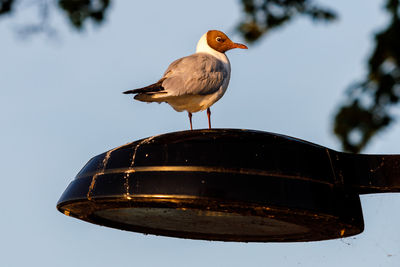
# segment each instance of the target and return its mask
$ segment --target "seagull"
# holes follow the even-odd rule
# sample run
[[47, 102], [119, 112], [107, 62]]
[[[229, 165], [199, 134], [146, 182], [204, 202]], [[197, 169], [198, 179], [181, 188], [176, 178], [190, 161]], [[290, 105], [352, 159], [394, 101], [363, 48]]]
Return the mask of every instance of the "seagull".
[[210, 107], [222, 97], [226, 91], [229, 83], [231, 69], [229, 60], [225, 54], [226, 51], [236, 48], [247, 49], [246, 45], [232, 42], [223, 32], [216, 30], [210, 30], [201, 37], [197, 44], [196, 53], [176, 60], [170, 64], [161, 79], [155, 83], [145, 87], [124, 92], [124, 94], [135, 94], [134, 99], [144, 102], [166, 102], [175, 110], [179, 112], [187, 111], [190, 123], [190, 129], [193, 130], [192, 121], [192, 113], [202, 111], [207, 109], [208, 125], [211, 130], [211, 112]]

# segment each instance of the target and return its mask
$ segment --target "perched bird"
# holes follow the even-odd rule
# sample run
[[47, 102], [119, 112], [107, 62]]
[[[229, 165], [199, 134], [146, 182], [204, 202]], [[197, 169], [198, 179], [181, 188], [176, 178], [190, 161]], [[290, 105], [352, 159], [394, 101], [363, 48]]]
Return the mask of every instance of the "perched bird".
[[145, 102], [166, 102], [179, 112], [186, 110], [188, 113], [190, 124], [190, 128], [192, 131], [192, 113], [207, 109], [208, 123], [211, 129], [211, 114], [210, 107], [223, 96], [229, 84], [231, 68], [230, 63], [224, 52], [234, 48], [248, 49], [246, 45], [232, 42], [223, 32], [215, 30], [210, 30], [201, 37], [197, 44], [196, 53], [189, 56], [178, 59], [171, 63], [160, 80], [155, 83], [145, 87], [124, 92], [124, 94], [135, 94], [134, 99]]

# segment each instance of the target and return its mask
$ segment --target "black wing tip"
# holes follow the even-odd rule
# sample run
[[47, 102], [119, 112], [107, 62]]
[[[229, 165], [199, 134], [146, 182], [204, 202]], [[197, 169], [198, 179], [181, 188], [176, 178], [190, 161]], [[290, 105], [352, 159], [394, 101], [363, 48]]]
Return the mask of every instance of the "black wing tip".
[[134, 94], [135, 92], [134, 91], [136, 90], [127, 90], [129, 91], [124, 91], [123, 94]]
[[164, 78], [163, 78], [156, 83], [142, 88], [130, 90], [123, 92], [123, 94], [138, 94], [142, 93], [146, 94], [158, 92], [163, 91], [164, 89], [162, 86], [162, 82], [166, 79]]

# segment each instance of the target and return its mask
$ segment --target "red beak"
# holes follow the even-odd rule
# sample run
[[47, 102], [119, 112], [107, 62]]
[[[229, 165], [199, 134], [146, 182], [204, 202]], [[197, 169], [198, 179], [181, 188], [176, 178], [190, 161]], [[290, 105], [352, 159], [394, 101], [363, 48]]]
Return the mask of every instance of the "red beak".
[[238, 43], [233, 43], [232, 49], [233, 48], [248, 49], [248, 47], [246, 45]]

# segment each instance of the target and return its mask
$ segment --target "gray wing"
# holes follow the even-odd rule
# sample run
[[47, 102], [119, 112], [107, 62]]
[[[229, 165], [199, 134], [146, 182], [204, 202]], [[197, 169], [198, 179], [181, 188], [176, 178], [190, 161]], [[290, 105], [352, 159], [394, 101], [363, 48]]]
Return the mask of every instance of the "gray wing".
[[162, 86], [168, 94], [173, 96], [188, 95], [194, 95], [198, 94], [203, 95], [211, 94], [220, 89], [228, 75], [227, 70], [222, 62], [213, 56], [203, 53], [198, 53], [182, 58], [172, 62], [164, 74]]

